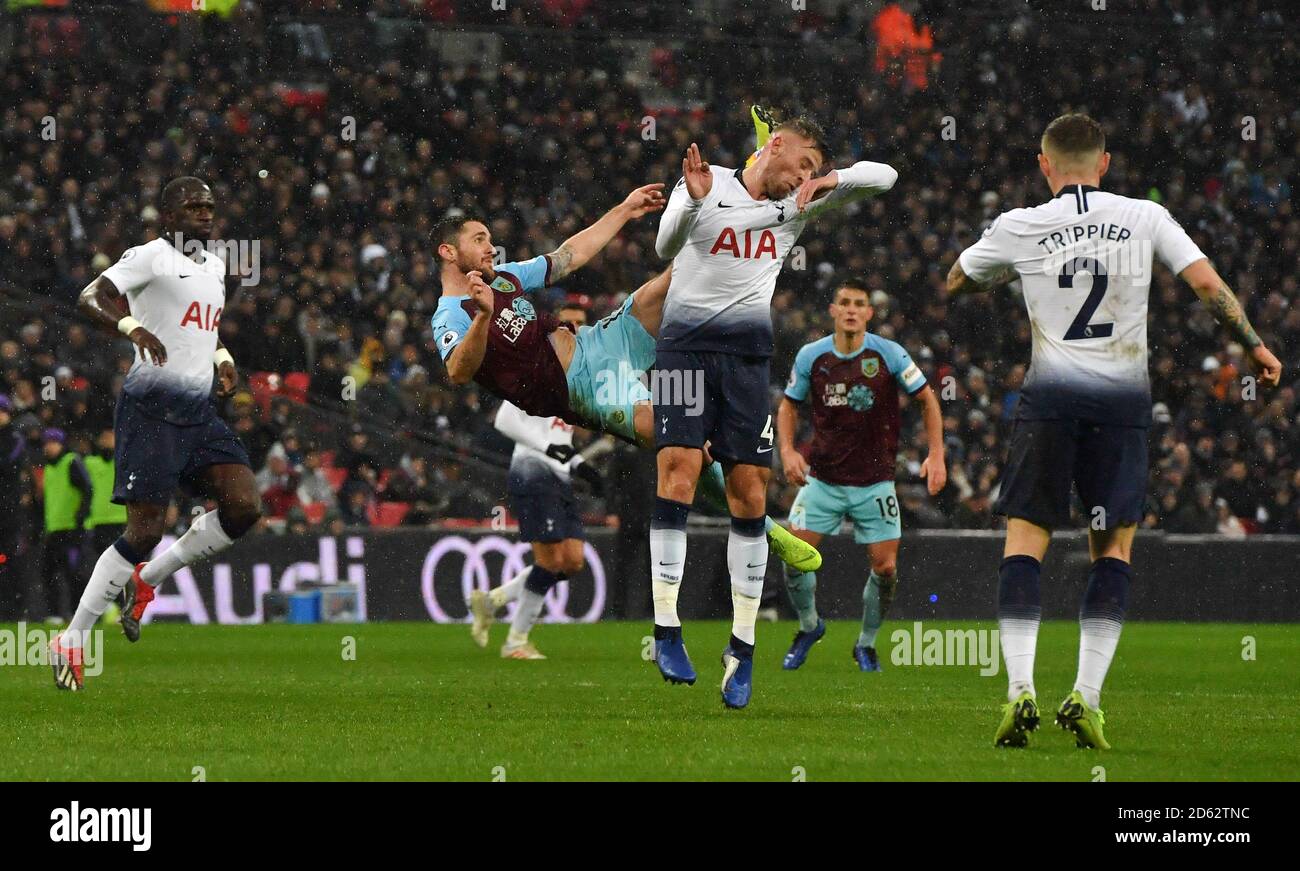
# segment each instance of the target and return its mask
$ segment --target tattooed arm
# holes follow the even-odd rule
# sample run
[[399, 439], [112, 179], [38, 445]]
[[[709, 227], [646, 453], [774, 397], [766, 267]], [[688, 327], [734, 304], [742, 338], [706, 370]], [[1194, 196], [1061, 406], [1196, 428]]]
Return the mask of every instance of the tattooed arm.
[[1247, 350], [1251, 366], [1265, 386], [1277, 386], [1281, 376], [1281, 364], [1274, 354], [1264, 346], [1235, 295], [1206, 259], [1200, 259], [1183, 270], [1180, 275], [1192, 288], [1199, 298], [1208, 306], [1216, 320]]
[[965, 293], [973, 293], [986, 292], [1015, 279], [1017, 274], [1013, 267], [1009, 267], [996, 275], [987, 282], [982, 284], [976, 281], [965, 273], [961, 266], [960, 257], [954, 261], [947, 278], [946, 284], [948, 295], [953, 296]]
[[663, 183], [654, 183], [634, 190], [625, 201], [608, 212], [593, 225], [573, 235], [547, 256], [550, 263], [548, 282], [556, 283], [583, 266], [614, 238], [628, 221], [664, 207]]

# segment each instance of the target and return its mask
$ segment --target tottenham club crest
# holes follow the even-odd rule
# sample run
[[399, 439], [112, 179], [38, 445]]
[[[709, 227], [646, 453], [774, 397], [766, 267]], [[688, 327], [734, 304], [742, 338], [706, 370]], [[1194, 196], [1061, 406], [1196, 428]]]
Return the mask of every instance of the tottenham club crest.
[[517, 315], [529, 321], [536, 321], [536, 313], [533, 305], [529, 300], [522, 298], [518, 298], [512, 301], [512, 308]]
[[847, 399], [849, 407], [855, 411], [860, 412], [868, 411], [874, 404], [874, 393], [867, 385], [857, 384], [849, 391]]
[[877, 374], [879, 370], [879, 359], [874, 357], [861, 360], [861, 368], [863, 376], [867, 378], [874, 378]]

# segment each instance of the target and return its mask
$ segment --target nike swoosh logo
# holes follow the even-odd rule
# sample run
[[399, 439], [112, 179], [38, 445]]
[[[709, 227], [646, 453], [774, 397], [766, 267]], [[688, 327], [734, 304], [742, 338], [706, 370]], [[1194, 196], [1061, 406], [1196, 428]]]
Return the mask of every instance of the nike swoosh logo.
[[718, 202], [718, 208], [729, 208], [733, 206], [729, 204], [725, 204], [720, 202], [719, 204]]
[[682, 564], [679, 562], [667, 562], [659, 561], [657, 565], [664, 566], [669, 566]]
[[751, 568], [760, 567], [766, 564], [767, 563], [761, 562], [759, 563], [751, 564], [747, 564], [747, 567]]
[[761, 449], [761, 448], [757, 450], [757, 453], [765, 453], [770, 452], [774, 449], [770, 447], [765, 449]]

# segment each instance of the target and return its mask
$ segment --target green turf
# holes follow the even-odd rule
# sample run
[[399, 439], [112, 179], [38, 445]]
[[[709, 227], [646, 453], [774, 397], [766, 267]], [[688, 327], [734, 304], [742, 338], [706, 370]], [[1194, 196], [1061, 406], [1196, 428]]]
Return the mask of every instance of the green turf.
[[[1006, 687], [1003, 675], [983, 678], [972, 667], [891, 665], [881, 675], [860, 674], [849, 657], [857, 626], [836, 622], [799, 673], [779, 669], [793, 624], [759, 625], [754, 702], [744, 711], [723, 710], [718, 693], [726, 623], [688, 624], [687, 643], [702, 679], [693, 687], [665, 685], [641, 653], [646, 623], [541, 626], [533, 637], [550, 659], [544, 662], [501, 661], [496, 650], [506, 629], [498, 625], [486, 652], [471, 646], [466, 627], [417, 624], [228, 627], [146, 626], [142, 642], [130, 646], [113, 627], [106, 634], [105, 670], [80, 695], [55, 690], [47, 667], [0, 667], [0, 779], [190, 779], [199, 765], [210, 779], [492, 779], [495, 771], [508, 779], [792, 779], [798, 766], [808, 779], [1094, 779], [1094, 766], [1103, 765], [1106, 779], [1296, 779], [1300, 774], [1296, 721], [1300, 703], [1300, 635], [1291, 625], [1128, 624], [1103, 702], [1113, 752], [1077, 751], [1068, 735], [1050, 724], [1050, 714], [1072, 685], [1078, 643], [1074, 623], [1046, 623], [1039, 644], [1037, 680], [1045, 721], [1028, 750], [999, 750], [990, 746]], [[1242, 660], [1243, 635], [1255, 637], [1256, 659]], [[356, 636], [356, 661], [342, 659], [347, 635]], [[886, 623], [882, 652], [892, 630], [909, 624]]]

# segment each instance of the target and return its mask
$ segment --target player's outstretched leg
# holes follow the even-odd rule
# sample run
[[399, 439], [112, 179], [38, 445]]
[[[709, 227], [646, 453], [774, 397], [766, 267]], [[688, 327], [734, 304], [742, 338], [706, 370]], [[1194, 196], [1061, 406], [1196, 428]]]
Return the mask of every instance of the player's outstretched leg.
[[750, 166], [758, 157], [759, 153], [771, 137], [773, 131], [777, 125], [777, 121], [773, 112], [756, 104], [751, 107], [751, 117], [754, 123], [756, 139], [755, 150], [746, 161], [746, 167]]
[[1038, 559], [1025, 554], [1014, 554], [1004, 558], [1000, 567], [998, 621], [1002, 652], [1008, 675], [1008, 704], [1004, 706], [1003, 717], [995, 736], [997, 746], [1024, 747], [1028, 742], [1028, 733], [1038, 727], [1038, 715], [1033, 678], [1033, 670], [1038, 630], [1041, 617], [1040, 590], [1041, 565]]
[[132, 641], [139, 640], [140, 623], [147, 605], [153, 598], [158, 585], [181, 568], [224, 551], [256, 524], [262, 514], [255, 480], [250, 467], [242, 463], [219, 463], [204, 467], [199, 474], [203, 491], [217, 502], [218, 507], [195, 518], [190, 528], [165, 551], [148, 562], [137, 566], [125, 590], [129, 607], [124, 607], [121, 620], [124, 633]]
[[501, 658], [519, 660], [542, 660], [547, 659], [529, 639], [529, 633], [539, 618], [546, 595], [555, 584], [568, 577], [562, 573], [555, 573], [538, 564], [534, 564], [523, 581], [518, 603], [507, 638], [500, 651]]
[[[122, 536], [99, 556], [74, 614], [66, 629], [56, 640], [61, 649], [72, 651], [64, 657], [70, 662], [74, 659], [79, 663], [82, 646], [87, 635], [109, 606], [126, 587], [140, 558], [136, 550]], [[56, 668], [56, 684], [60, 672]]]
[[655, 662], [664, 680], [670, 683], [693, 685], [697, 676], [686, 649], [676, 605], [685, 562], [686, 548], [686, 522], [690, 507], [683, 503], [657, 496], [651, 522], [650, 539], [652, 592], [654, 615]]
[[487, 592], [475, 590], [470, 593], [469, 608], [472, 618], [471, 627], [471, 637], [479, 648], [486, 648], [489, 640], [490, 627], [495, 621], [496, 613], [508, 603], [519, 598], [525, 581], [532, 567], [528, 566], [506, 583]]
[[799, 628], [788, 651], [783, 660], [783, 669], [794, 670], [802, 666], [813, 646], [823, 638], [826, 632], [825, 622], [818, 616], [815, 604], [816, 575], [812, 572], [799, 572], [787, 566], [785, 572], [786, 586], [790, 601], [798, 617]]

